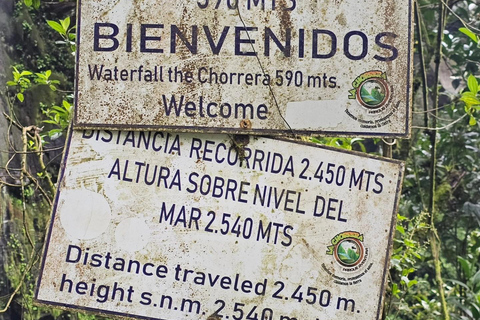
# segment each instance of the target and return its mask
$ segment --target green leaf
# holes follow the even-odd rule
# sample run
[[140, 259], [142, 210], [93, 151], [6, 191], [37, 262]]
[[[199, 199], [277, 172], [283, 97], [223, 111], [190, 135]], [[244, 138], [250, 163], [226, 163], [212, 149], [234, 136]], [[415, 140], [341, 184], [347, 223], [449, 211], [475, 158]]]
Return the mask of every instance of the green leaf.
[[463, 271], [467, 279], [471, 277], [471, 266], [469, 262], [465, 259], [459, 256], [457, 258], [461, 265]]
[[70, 25], [70, 17], [66, 17], [64, 20], [60, 20], [62, 26], [65, 32], [65, 35]]
[[52, 106], [52, 108], [51, 109], [63, 114], [65, 114], [66, 111], [64, 111], [66, 110], [58, 106]]
[[52, 28], [58, 32], [63, 35], [65, 34], [65, 31], [62, 25], [55, 21], [51, 20], [47, 20], [47, 24]]
[[402, 227], [404, 226], [398, 225], [396, 226], [396, 230], [402, 234], [403, 235], [405, 235], [405, 229]]
[[41, 73], [35, 73], [36, 76], [43, 79], [47, 79], [48, 77], [45, 75]]
[[414, 268], [409, 268], [407, 269], [403, 269], [402, 272], [402, 276], [407, 276], [411, 273], [416, 271], [415, 270]]
[[469, 123], [470, 126], [475, 126], [477, 122], [475, 118], [476, 117], [470, 116]]
[[473, 93], [476, 94], [478, 93], [478, 82], [476, 78], [472, 75], [471, 74], [468, 78], [467, 82], [469, 90]]
[[480, 104], [480, 100], [479, 100], [476, 98], [471, 97], [467, 96], [463, 96], [459, 99], [469, 105], [476, 105]]
[[317, 138], [313, 137], [311, 137], [310, 141], [317, 144], [322, 144], [322, 141]]
[[53, 124], [57, 124], [59, 123], [53, 120], [44, 120], [41, 122], [46, 123]]
[[417, 284], [418, 282], [418, 281], [414, 279], [414, 280], [409, 281], [408, 285], [407, 283], [408, 288], [412, 287], [412, 286]]
[[392, 294], [398, 298], [399, 297], [399, 293], [401, 292], [398, 288], [398, 286], [395, 282], [392, 287]]
[[63, 107], [67, 110], [69, 110], [71, 106], [71, 104], [64, 100], [62, 102]]
[[31, 7], [32, 5], [32, 0], [24, 0], [24, 4], [28, 7]]
[[404, 242], [406, 246], [411, 248], [415, 248], [415, 242], [411, 240], [407, 239], [405, 239]]
[[463, 27], [461, 28], [458, 29], [458, 30], [466, 35], [471, 38], [474, 42], [478, 43], [478, 39], [477, 35], [467, 28]]
[[53, 129], [49, 131], [48, 134], [51, 139], [54, 140], [58, 138], [62, 135], [62, 130], [60, 129]]
[[24, 95], [22, 93], [18, 93], [17, 96], [18, 100], [21, 102], [25, 101], [24, 100]]
[[7, 84], [9, 86], [16, 86], [17, 84], [17, 82], [11, 81], [7, 81], [6, 85]]
[[472, 93], [474, 92], [467, 91], [462, 93], [462, 97], [467, 97], [476, 99], [474, 98], [476, 98], [476, 94]]
[[480, 286], [480, 270], [476, 272], [476, 273], [471, 279], [474, 290], [478, 291], [478, 289]]
[[470, 290], [470, 289], [467, 284], [464, 283], [460, 281], [452, 279], [446, 279], [446, 281], [452, 282], [452, 283], [460, 286], [466, 289], [467, 291]]

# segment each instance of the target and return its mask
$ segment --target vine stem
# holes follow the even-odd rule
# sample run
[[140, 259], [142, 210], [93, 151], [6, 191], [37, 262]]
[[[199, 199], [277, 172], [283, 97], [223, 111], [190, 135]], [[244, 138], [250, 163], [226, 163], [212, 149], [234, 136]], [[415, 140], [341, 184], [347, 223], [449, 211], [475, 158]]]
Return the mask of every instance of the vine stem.
[[18, 285], [17, 286], [14, 291], [10, 296], [10, 297], [5, 306], [3, 309], [0, 309], [0, 314], [6, 312], [9, 308], [15, 296], [19, 291], [24, 283], [25, 278], [28, 273], [30, 272], [31, 268], [35, 265], [38, 260], [38, 254], [36, 258], [34, 258], [36, 252], [34, 248], [33, 248], [31, 253], [30, 256], [30, 262], [28, 266], [24, 271]]
[[420, 60], [420, 70], [422, 85], [422, 101], [424, 108], [424, 127], [428, 127], [428, 102], [427, 81], [424, 53], [423, 52], [423, 48], [422, 39], [423, 39], [421, 27], [420, 25], [421, 21], [421, 12], [417, 1], [415, 1], [415, 13], [416, 29], [418, 40], [417, 46]]
[[[437, 151], [437, 130], [430, 130], [429, 133], [430, 137], [431, 149], [430, 174], [430, 184], [428, 210], [430, 218], [430, 232], [429, 237], [432, 255], [434, 260], [435, 277], [440, 297], [442, 315], [444, 320], [450, 320], [450, 317], [446, 301], [445, 294], [444, 285], [441, 272], [442, 272], [439, 248], [440, 247], [438, 235], [435, 226], [435, 202], [436, 180], [436, 171], [437, 159], [436, 155]], [[436, 129], [437, 123], [437, 117], [439, 100], [438, 89], [437, 85], [439, 81], [439, 70], [442, 57], [442, 45], [446, 14], [446, 4], [441, 0], [439, 0], [438, 17], [439, 21], [437, 31], [437, 45], [434, 60], [435, 65], [433, 97], [433, 103], [434, 103], [431, 120], [431, 127]]]
[[24, 231], [29, 242], [33, 249], [35, 247], [34, 243], [31, 237], [29, 232], [29, 228], [27, 223], [27, 219], [25, 189], [25, 174], [27, 171], [27, 156], [25, 152], [27, 149], [28, 144], [27, 143], [27, 131], [30, 129], [27, 127], [22, 128], [22, 137], [23, 149], [24, 153], [22, 154], [21, 161], [22, 170], [21, 171], [20, 176], [22, 195], [22, 207], [23, 217]]

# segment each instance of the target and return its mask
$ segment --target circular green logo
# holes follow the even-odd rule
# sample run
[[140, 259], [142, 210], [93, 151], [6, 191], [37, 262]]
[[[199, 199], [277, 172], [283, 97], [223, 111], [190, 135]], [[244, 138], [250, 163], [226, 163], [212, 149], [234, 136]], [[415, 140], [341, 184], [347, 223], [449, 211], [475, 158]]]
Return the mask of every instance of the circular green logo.
[[346, 267], [350, 267], [354, 266], [360, 262], [363, 258], [364, 254], [364, 249], [363, 245], [358, 239], [348, 238], [341, 241], [336, 245], [335, 252], [335, 257], [338, 262], [342, 265]]
[[384, 79], [378, 78], [371, 78], [364, 81], [357, 89], [356, 95], [357, 97], [357, 101], [364, 106], [371, 109], [376, 109], [382, 106], [388, 101], [390, 94], [388, 86]]

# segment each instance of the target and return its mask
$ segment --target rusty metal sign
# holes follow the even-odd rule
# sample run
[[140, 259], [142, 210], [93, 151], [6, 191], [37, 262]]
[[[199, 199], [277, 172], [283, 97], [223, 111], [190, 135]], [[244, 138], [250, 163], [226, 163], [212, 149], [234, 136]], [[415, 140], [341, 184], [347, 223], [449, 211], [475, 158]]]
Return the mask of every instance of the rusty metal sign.
[[304, 143], [255, 137], [242, 141], [232, 141], [228, 135], [209, 135], [156, 132], [87, 130], [74, 132], [69, 142], [43, 258], [35, 298], [39, 303], [118, 316], [146, 319], [211, 319], [313, 320], [380, 319], [404, 163]]
[[406, 137], [410, 135], [412, 62], [412, 0], [383, 1], [361, 0], [209, 0], [187, 1], [147, 0], [79, 0], [76, 113], [73, 121], [76, 128], [108, 128], [141, 130], [150, 129], [256, 134], [288, 134], [294, 133], [357, 136]]

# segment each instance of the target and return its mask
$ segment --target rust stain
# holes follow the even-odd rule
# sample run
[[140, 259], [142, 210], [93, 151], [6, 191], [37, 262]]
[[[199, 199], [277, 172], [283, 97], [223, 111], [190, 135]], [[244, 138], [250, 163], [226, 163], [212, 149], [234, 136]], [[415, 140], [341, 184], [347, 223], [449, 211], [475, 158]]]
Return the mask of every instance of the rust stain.
[[[220, 203], [208, 201], [208, 197], [197, 192], [184, 198], [181, 192], [164, 189], [160, 198], [157, 189], [152, 189], [152, 204], [146, 201], [139, 205], [140, 199], [126, 188], [112, 190], [106, 186], [103, 195], [110, 198], [112, 207], [119, 217], [114, 220], [108, 235], [92, 242], [88, 240], [76, 242], [79, 247], [90, 247], [90, 254], [94, 254], [97, 250], [112, 252], [113, 256], [119, 248], [110, 247], [103, 242], [110, 236], [123, 215], [147, 215], [156, 235], [150, 239], [152, 245], [125, 257], [169, 266], [170, 274], [173, 279], [173, 267], [178, 264], [185, 266], [199, 261], [192, 257], [203, 259], [194, 271], [211, 272], [227, 260], [234, 265], [222, 269], [221, 274], [230, 277], [237, 272], [250, 280], [268, 279], [270, 288], [276, 290], [280, 287], [273, 282], [281, 281], [287, 286], [295, 288], [300, 285], [310, 285], [320, 288], [329, 288], [333, 296], [343, 296], [347, 291], [355, 293], [359, 287], [335, 286], [331, 275], [327, 275], [326, 269], [338, 277], [348, 277], [330, 256], [325, 257], [326, 246], [337, 232], [335, 228], [350, 229], [345, 223], [339, 225], [319, 217], [312, 220], [311, 213], [307, 210], [305, 215], [297, 215], [286, 213], [280, 209], [271, 207], [253, 210], [245, 210], [256, 220], [268, 221], [273, 218], [281, 219], [280, 223], [292, 225], [294, 229], [292, 247], [279, 249], [271, 242], [260, 248], [258, 243], [248, 244], [246, 238], [222, 238], [222, 246], [218, 240], [220, 235], [214, 233], [208, 234], [201, 230], [209, 222], [200, 220], [200, 230], [183, 228], [179, 226], [158, 224], [158, 211], [146, 209], [150, 205], [158, 205], [158, 199], [176, 199], [178, 205], [203, 203], [204, 207], [215, 212], [230, 212]], [[386, 195], [369, 194], [369, 204], [365, 199], [362, 188], [356, 197], [349, 197], [353, 193], [358, 193], [345, 185], [344, 191], [335, 185], [325, 188], [312, 180], [297, 181], [293, 178], [253, 170], [251, 161], [248, 172], [242, 168], [212, 161], [205, 164], [195, 165], [196, 155], [189, 155], [183, 150], [188, 150], [192, 139], [204, 139], [200, 134], [182, 136], [182, 152], [174, 157], [166, 153], [157, 153], [150, 149], [138, 151], [134, 148], [130, 158], [133, 159], [141, 155], [149, 157], [168, 166], [198, 173], [214, 173], [220, 177], [234, 177], [251, 183], [248, 195], [253, 193], [255, 183], [275, 185], [283, 185], [290, 190], [301, 191], [306, 201], [312, 201], [307, 196], [310, 191], [313, 197], [319, 192], [326, 197], [348, 197], [349, 201], [359, 201], [365, 220], [370, 218], [373, 207], [381, 207], [382, 201], [376, 201]], [[286, 143], [286, 141], [244, 136], [225, 136], [217, 140], [211, 135], [207, 135], [205, 139], [214, 140], [225, 145], [221, 150], [229, 149], [229, 143], [251, 149], [281, 153], [285, 156], [289, 155], [307, 157], [312, 160], [321, 159], [343, 165], [348, 168], [355, 166], [362, 166], [363, 161], [347, 153], [341, 155], [349, 159], [341, 160], [339, 154], [330, 149], [310, 148], [305, 144]], [[104, 279], [120, 280], [116, 273], [86, 266], [80, 262], [66, 270], [69, 276], [103, 284]], [[105, 148], [103, 143], [81, 138], [82, 143], [75, 142], [74, 145], [83, 145], [81, 152], [86, 158], [92, 158], [92, 154], [99, 158], [106, 159], [111, 151], [125, 155], [134, 147], [120, 144], [112, 145], [113, 149]], [[69, 241], [56, 220], [56, 230], [51, 234], [49, 250], [56, 250], [57, 259], [52, 251], [47, 260], [46, 270], [54, 270], [56, 265], [60, 267], [65, 266], [65, 250], [58, 243]], [[189, 298], [201, 301], [204, 306], [216, 296], [214, 292], [198, 293], [194, 284], [178, 281], [171, 284], [172, 292], [188, 292]], [[125, 313], [128, 307], [132, 316], [138, 315], [148, 317], [158, 316], [147, 308], [139, 309], [121, 303], [116, 299], [101, 306], [107, 309]], [[379, 287], [384, 279], [377, 279], [386, 258], [378, 255], [385, 255], [385, 251], [373, 254], [373, 243], [366, 246], [372, 249], [370, 257], [376, 260], [375, 269], [364, 279], [374, 286]], [[263, 296], [251, 296], [244, 299], [226, 292], [223, 298], [227, 304], [231, 301], [261, 305], [271, 303], [271, 292]], [[73, 174], [67, 184], [61, 184], [62, 188], [78, 189], [83, 186], [68, 184], [75, 180], [92, 174], [88, 171], [74, 172], [87, 163], [77, 161], [74, 166], [68, 164], [66, 175]], [[382, 225], [382, 221], [374, 221], [378, 231], [369, 225], [365, 227], [368, 240], [374, 242], [378, 239], [387, 239], [388, 234], [379, 234], [382, 229], [387, 233], [389, 229], [385, 224], [391, 224], [390, 219]], [[143, 290], [149, 291], [155, 284], [159, 285], [160, 281], [155, 282], [150, 278], [141, 277], [131, 274], [136, 292]], [[70, 299], [68, 303], [79, 304], [83, 307], [97, 307], [92, 303], [93, 297], [76, 298], [73, 293], [64, 295], [60, 299]], [[48, 276], [44, 276], [42, 286], [49, 285], [46, 290], [60, 286], [57, 271]], [[386, 181], [390, 180], [395, 181], [399, 174], [386, 173], [392, 164], [375, 167], [372, 163], [366, 170], [384, 170]], [[238, 257], [251, 249], [253, 253], [257, 248], [260, 259], [245, 259]], [[212, 310], [206, 311], [202, 319], [217, 320], [221, 317]], [[253, 268], [251, 264], [257, 264], [258, 274], [247, 272], [246, 266]], [[149, 192], [140, 185], [133, 186], [145, 195]], [[395, 186], [391, 183], [384, 185], [385, 189], [395, 190]], [[313, 175], [316, 167], [311, 160], [313, 172], [304, 171], [306, 175]], [[307, 312], [294, 316], [306, 319]], [[357, 305], [364, 303], [361, 292]], [[192, 237], [204, 233], [200, 238], [186, 238], [187, 234]], [[288, 307], [286, 301], [277, 308]], [[184, 157], [185, 162], [176, 160], [180, 157]], [[367, 157], [376, 162], [379, 158]], [[295, 158], [297, 165], [301, 158]], [[360, 310], [368, 316], [367, 311]], [[170, 240], [163, 240], [167, 236]], [[310, 213], [310, 219], [306, 216]]]
[[[79, 89], [75, 126], [85, 129], [94, 124], [106, 128], [172, 130], [180, 126], [183, 131], [198, 132], [205, 128], [220, 133], [239, 133], [262, 134], [267, 130], [278, 135], [290, 134], [282, 117], [292, 109], [289, 104], [293, 102], [331, 100], [349, 110], [350, 104], [340, 95], [347, 89], [305, 86], [317, 75], [337, 76], [338, 83], [347, 76], [349, 67], [354, 75], [369, 67], [362, 61], [350, 62], [342, 54], [342, 35], [349, 31], [361, 28], [370, 38], [381, 32], [395, 32], [399, 37], [383, 37], [382, 44], [399, 48], [399, 59], [379, 65], [389, 74], [395, 94], [402, 98], [408, 85], [401, 75], [406, 73], [405, 55], [409, 54], [404, 42], [406, 36], [405, 17], [394, 19], [400, 12], [405, 13], [404, 3], [381, 1], [367, 15], [350, 18], [349, 0], [298, 1], [280, 0], [265, 3], [265, 8], [255, 5], [248, 8], [244, 1], [241, 11], [246, 25], [257, 29], [249, 32], [257, 56], [270, 78], [257, 85], [235, 80], [238, 75], [256, 76], [260, 71], [256, 59], [237, 53], [251, 51], [245, 33], [238, 36], [235, 28], [241, 27], [237, 11], [227, 7], [223, 0], [217, 9], [215, 1], [206, 1], [208, 9], [199, 9], [196, 1], [171, 3], [143, 1], [126, 3], [114, 1], [102, 7], [99, 0], [82, 1], [82, 19], [97, 21], [103, 14], [104, 22], [118, 25], [118, 48], [110, 52], [92, 52], [91, 44], [94, 39], [92, 23], [83, 23], [79, 48], [83, 55], [79, 57], [78, 76]], [[203, 107], [206, 103], [223, 104], [266, 105], [268, 118], [261, 121], [252, 116], [252, 127], [248, 128], [237, 126], [242, 117], [205, 117], [200, 111], [198, 96], [203, 97]], [[311, 127], [298, 126], [292, 130], [321, 131], [327, 134], [333, 130], [359, 135], [369, 129], [358, 129], [358, 123], [352, 123], [349, 118], [336, 127], [322, 118]], [[329, 60], [312, 58], [313, 49], [324, 54], [330, 43], [324, 43], [327, 36], [318, 36], [322, 43], [312, 44], [314, 29], [332, 30], [337, 37], [337, 53]], [[195, 105], [195, 116], [188, 116], [182, 111], [175, 115], [166, 116], [160, 95], [175, 96], [178, 102], [181, 96], [191, 106]], [[90, 65], [104, 65], [111, 73], [114, 68], [133, 75], [134, 80], [91, 79]], [[146, 54], [140, 51], [140, 25], [162, 22], [163, 27], [147, 32], [147, 46], [164, 51]], [[193, 81], [170, 81], [166, 73], [177, 67], [183, 73], [193, 75]], [[392, 135], [403, 135], [401, 110], [384, 131], [393, 130]], [[207, 80], [208, 72], [203, 72], [202, 81], [198, 80], [200, 67], [227, 79], [220, 82]], [[163, 67], [162, 80], [144, 80], [146, 71], [157, 74], [153, 67]], [[270, 40], [270, 52], [265, 51], [265, 28], [270, 28], [277, 40]], [[375, 51], [388, 55], [389, 49], [371, 44], [368, 57], [374, 57]], [[176, 36], [176, 46], [170, 45], [171, 35], [169, 30], [174, 24], [183, 36]], [[298, 86], [276, 85], [280, 78], [298, 81]], [[290, 46], [288, 55], [277, 49], [288, 42]], [[274, 84], [275, 102], [265, 83]], [[126, 24], [132, 24], [133, 33], [126, 35]], [[196, 53], [185, 42], [194, 43], [198, 42]], [[112, 41], [101, 39], [101, 45], [110, 46]], [[127, 41], [131, 41], [131, 51], [125, 51]], [[112, 31], [106, 27], [101, 33], [107, 35]], [[285, 9], [296, 3], [295, 10]], [[204, 27], [208, 27], [210, 34], [205, 35]], [[195, 36], [192, 30], [195, 26], [198, 31]], [[170, 48], [176, 48], [176, 52], [170, 52]], [[214, 54], [212, 45], [218, 49]], [[218, 106], [213, 110], [218, 113]]]
[[[286, 37], [286, 34], [287, 30], [294, 30], [293, 25], [291, 17], [290, 11], [284, 10], [279, 10], [279, 16], [278, 16], [280, 21], [281, 33], [282, 37]], [[286, 0], [282, 0], [278, 2], [281, 7], [287, 7], [287, 2]]]
[[217, 314], [213, 314], [209, 316], [208, 316], [207, 320], [221, 320], [221, 317]]
[[252, 128], [252, 124], [250, 120], [248, 119], [244, 119], [240, 121], [240, 128], [245, 129], [250, 129]]

